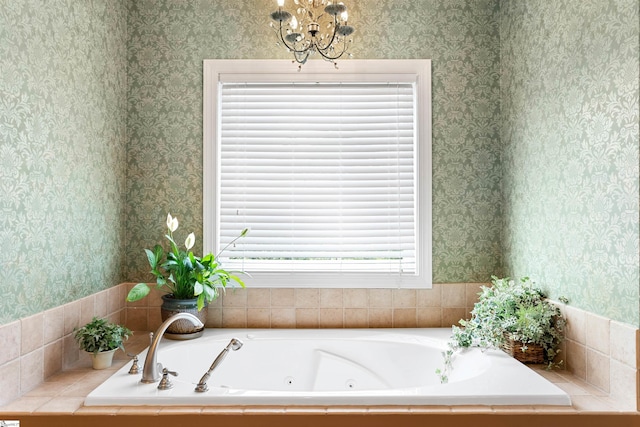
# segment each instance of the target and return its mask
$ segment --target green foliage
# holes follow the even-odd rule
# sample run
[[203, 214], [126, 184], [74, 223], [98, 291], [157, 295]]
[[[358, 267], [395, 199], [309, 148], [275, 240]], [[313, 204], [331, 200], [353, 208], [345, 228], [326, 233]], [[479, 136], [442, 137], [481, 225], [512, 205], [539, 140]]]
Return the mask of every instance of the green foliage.
[[74, 328], [74, 337], [80, 348], [88, 352], [95, 353], [112, 350], [120, 348], [124, 351], [124, 342], [133, 333], [127, 328], [120, 325], [111, 323], [104, 319], [94, 317], [92, 321], [80, 328]]
[[566, 322], [557, 306], [550, 303], [542, 291], [527, 276], [518, 282], [506, 278], [500, 279], [492, 275], [492, 287], [482, 286], [479, 299], [471, 313], [471, 319], [459, 321], [460, 326], [453, 326], [453, 332], [448, 351], [443, 353], [445, 368], [437, 372], [443, 382], [446, 382], [451, 366], [451, 360], [456, 350], [473, 346], [485, 348], [501, 348], [507, 339], [523, 342], [522, 351], [527, 351], [527, 344], [537, 344], [543, 346], [546, 362], [551, 365], [559, 351], [558, 347], [564, 338], [564, 329]]
[[[196, 240], [193, 233], [189, 234], [185, 242], [185, 250], [180, 249], [174, 240], [173, 233], [178, 227], [178, 220], [169, 214], [167, 218], [168, 231], [165, 236], [169, 242], [169, 250], [165, 252], [164, 248], [159, 244], [154, 246], [153, 250], [145, 249], [146, 256], [151, 267], [151, 272], [156, 278], [156, 287], [160, 289], [164, 288], [177, 299], [188, 299], [197, 298], [197, 306], [200, 311], [205, 305], [218, 297], [220, 289], [224, 289], [230, 283], [245, 287], [244, 282], [236, 275], [243, 272], [229, 272], [222, 268], [216, 256], [210, 253], [202, 257], [195, 256], [190, 250]], [[150, 293], [150, 287], [145, 283], [137, 283], [128, 294], [126, 300], [130, 302], [140, 300]], [[227, 245], [223, 250], [248, 233], [248, 229], [244, 229], [239, 236]]]

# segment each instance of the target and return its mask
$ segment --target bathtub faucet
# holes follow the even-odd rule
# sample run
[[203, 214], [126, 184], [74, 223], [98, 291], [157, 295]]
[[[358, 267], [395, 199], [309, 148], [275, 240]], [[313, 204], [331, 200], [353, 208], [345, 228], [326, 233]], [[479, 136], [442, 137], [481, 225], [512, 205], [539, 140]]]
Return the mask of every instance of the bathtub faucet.
[[184, 312], [180, 312], [170, 317], [162, 323], [155, 333], [149, 347], [145, 360], [143, 368], [142, 383], [153, 383], [160, 380], [160, 373], [162, 370], [162, 365], [157, 362], [157, 348], [164, 333], [169, 326], [176, 321], [182, 319], [189, 320], [195, 327], [203, 327], [204, 325], [197, 317], [192, 314]]
[[242, 347], [243, 343], [239, 340], [233, 337], [227, 346], [226, 346], [216, 358], [208, 370], [203, 376], [200, 380], [195, 389], [196, 392], [206, 392], [208, 389], [207, 382], [212, 372], [223, 360], [230, 349], [237, 351]]

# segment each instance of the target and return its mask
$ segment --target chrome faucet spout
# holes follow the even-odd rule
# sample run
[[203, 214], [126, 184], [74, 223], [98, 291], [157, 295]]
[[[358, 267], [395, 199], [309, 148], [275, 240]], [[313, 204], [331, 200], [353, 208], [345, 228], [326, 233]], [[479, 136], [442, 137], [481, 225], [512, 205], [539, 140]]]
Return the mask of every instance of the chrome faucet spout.
[[147, 353], [144, 364], [141, 382], [144, 383], [154, 383], [160, 380], [160, 373], [162, 369], [161, 364], [157, 363], [157, 348], [162, 337], [167, 328], [174, 322], [181, 319], [189, 320], [195, 327], [203, 327], [204, 325], [197, 317], [189, 313], [177, 313], [166, 320], [162, 323], [154, 334]]

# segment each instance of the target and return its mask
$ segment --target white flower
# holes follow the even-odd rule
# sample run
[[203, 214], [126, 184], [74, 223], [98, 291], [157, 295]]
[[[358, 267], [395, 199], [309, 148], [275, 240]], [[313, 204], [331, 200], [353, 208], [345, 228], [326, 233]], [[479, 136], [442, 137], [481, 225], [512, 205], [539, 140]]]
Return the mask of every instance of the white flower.
[[190, 250], [193, 246], [195, 242], [195, 236], [193, 232], [187, 236], [187, 237], [185, 241], [185, 246], [187, 250]]
[[173, 218], [170, 213], [168, 213], [166, 222], [168, 229], [172, 232], [174, 232], [178, 227], [178, 220], [177, 218]]

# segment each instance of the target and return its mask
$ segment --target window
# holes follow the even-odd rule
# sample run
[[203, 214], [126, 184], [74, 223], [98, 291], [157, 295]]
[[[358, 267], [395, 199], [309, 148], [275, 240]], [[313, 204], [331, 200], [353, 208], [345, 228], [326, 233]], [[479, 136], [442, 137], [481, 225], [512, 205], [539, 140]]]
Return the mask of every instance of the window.
[[288, 61], [249, 61], [207, 60], [204, 64], [204, 213], [205, 250], [217, 252], [247, 227], [252, 228], [248, 235], [224, 251], [222, 260], [226, 268], [246, 270], [252, 274], [248, 282], [252, 287], [431, 287], [431, 164], [430, 61], [343, 61], [339, 70], [328, 69], [326, 62], [314, 61], [306, 64], [301, 73]]

